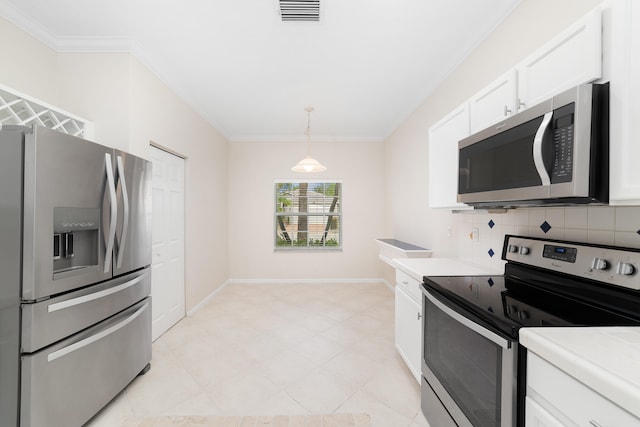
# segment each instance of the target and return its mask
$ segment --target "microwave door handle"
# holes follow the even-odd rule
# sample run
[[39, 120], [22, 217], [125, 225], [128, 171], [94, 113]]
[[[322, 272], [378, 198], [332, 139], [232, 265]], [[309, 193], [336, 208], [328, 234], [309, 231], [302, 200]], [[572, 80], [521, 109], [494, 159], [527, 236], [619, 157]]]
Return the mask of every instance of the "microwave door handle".
[[106, 153], [105, 156], [106, 174], [108, 187], [107, 192], [109, 197], [110, 213], [109, 228], [107, 236], [107, 240], [104, 264], [104, 273], [110, 272], [112, 255], [114, 244], [116, 231], [117, 211], [117, 205], [115, 183], [113, 171], [113, 166], [110, 153]]
[[125, 174], [122, 157], [117, 155], [117, 165], [119, 180], [121, 185], [123, 204], [123, 223], [121, 235], [116, 264], [117, 269], [121, 267], [128, 232], [129, 212], [129, 202], [126, 182], [125, 179]]
[[534, 138], [533, 149], [533, 156], [535, 167], [540, 177], [543, 186], [549, 186], [551, 182], [549, 175], [545, 166], [542, 152], [544, 139], [551, 121], [554, 112], [549, 112], [544, 115], [542, 122], [537, 131]]

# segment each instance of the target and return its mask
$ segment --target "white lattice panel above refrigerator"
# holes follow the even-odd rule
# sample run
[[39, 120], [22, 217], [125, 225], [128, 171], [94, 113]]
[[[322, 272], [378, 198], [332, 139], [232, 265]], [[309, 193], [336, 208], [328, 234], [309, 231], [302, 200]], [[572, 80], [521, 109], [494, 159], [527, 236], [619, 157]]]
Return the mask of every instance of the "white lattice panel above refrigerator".
[[24, 125], [28, 126], [36, 124], [71, 135], [87, 138], [91, 137], [88, 133], [90, 123], [86, 120], [56, 108], [0, 85], [0, 125]]

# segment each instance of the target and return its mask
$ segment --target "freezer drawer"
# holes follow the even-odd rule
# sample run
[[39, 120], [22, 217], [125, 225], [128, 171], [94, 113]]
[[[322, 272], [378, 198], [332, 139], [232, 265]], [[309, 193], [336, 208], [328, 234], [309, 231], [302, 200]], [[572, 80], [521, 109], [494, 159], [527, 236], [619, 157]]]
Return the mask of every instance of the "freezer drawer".
[[22, 353], [31, 353], [99, 322], [121, 311], [146, 297], [150, 294], [151, 280], [150, 268], [54, 298], [31, 304], [22, 304]]
[[150, 297], [105, 321], [41, 351], [31, 355], [23, 356], [22, 361], [21, 418], [20, 423], [21, 427], [63, 426], [80, 426], [86, 422], [123, 389], [151, 360], [151, 307]]

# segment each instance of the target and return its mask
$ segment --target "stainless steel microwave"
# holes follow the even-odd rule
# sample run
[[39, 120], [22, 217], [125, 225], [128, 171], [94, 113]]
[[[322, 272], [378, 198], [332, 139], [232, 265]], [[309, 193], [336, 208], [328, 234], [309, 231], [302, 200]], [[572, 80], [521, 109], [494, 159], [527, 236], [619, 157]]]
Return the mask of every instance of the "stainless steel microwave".
[[459, 141], [458, 201], [477, 207], [511, 207], [555, 204], [560, 205], [592, 203], [608, 203], [609, 149], [609, 84], [585, 84], [573, 88], [512, 116], [497, 124]]

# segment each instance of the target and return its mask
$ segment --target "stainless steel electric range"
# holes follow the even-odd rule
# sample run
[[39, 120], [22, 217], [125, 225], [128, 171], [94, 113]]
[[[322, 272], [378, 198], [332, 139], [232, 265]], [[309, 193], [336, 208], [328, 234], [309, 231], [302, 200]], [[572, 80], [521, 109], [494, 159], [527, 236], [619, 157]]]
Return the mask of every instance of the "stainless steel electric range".
[[526, 351], [518, 342], [519, 328], [531, 326], [539, 327], [570, 326], [582, 327], [599, 326], [640, 325], [640, 250], [591, 244], [507, 235], [504, 242], [502, 259], [507, 261], [504, 275], [486, 276], [424, 276], [423, 298], [422, 410], [431, 426], [511, 427], [524, 425], [524, 400], [526, 361]]

